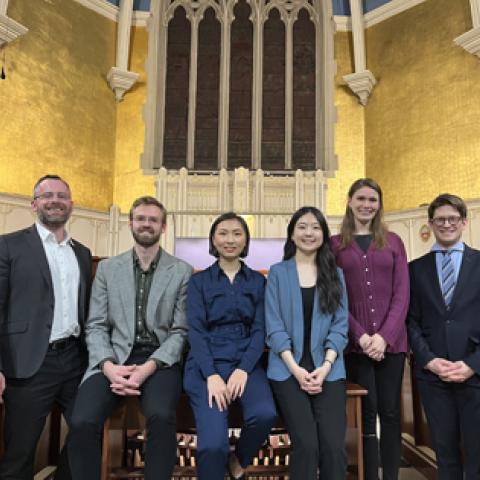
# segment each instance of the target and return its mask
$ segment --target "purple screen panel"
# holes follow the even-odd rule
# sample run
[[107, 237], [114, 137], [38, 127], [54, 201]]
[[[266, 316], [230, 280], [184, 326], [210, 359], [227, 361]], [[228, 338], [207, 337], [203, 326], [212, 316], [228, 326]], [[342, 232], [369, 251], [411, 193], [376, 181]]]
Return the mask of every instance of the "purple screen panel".
[[[284, 239], [251, 239], [250, 243], [249, 254], [245, 260], [248, 266], [257, 270], [269, 270], [271, 265], [282, 260], [283, 252]], [[198, 270], [204, 269], [214, 262], [215, 258], [208, 253], [208, 238], [176, 238], [175, 245], [175, 256], [185, 261]]]

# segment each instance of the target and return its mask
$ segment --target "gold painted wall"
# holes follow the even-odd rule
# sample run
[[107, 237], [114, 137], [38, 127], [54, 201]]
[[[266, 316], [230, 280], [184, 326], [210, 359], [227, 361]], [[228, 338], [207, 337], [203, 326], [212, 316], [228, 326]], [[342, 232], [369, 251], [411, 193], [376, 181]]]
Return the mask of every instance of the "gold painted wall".
[[112, 174], [114, 165], [116, 108], [113, 94], [106, 83], [105, 76], [115, 60], [115, 24], [72, 0], [9, 0], [8, 16], [29, 28], [29, 33], [7, 46], [7, 79], [0, 82], [0, 192], [29, 195], [36, 180], [45, 173], [58, 173], [70, 183], [76, 205], [105, 210], [112, 204], [113, 187]]
[[469, 0], [428, 0], [428, 1], [368, 29], [366, 33], [367, 65], [379, 81], [366, 108], [366, 143], [367, 175], [374, 177], [383, 187], [385, 194], [385, 206], [388, 211], [415, 207], [424, 202], [429, 202], [440, 192], [449, 191], [467, 198], [480, 198], [480, 60], [454, 44], [453, 39], [472, 28]]
[[337, 110], [337, 122], [335, 130], [335, 152], [338, 158], [338, 169], [334, 178], [328, 180], [327, 201], [327, 215], [342, 215], [345, 210], [347, 192], [351, 184], [358, 178], [365, 176], [365, 134], [364, 111], [357, 98], [349, 89], [343, 80], [343, 76], [353, 72], [351, 34], [344, 32], [336, 32], [335, 37], [335, 60], [337, 64], [337, 75], [335, 81], [335, 102]]
[[145, 195], [155, 195], [154, 176], [150, 175], [144, 175], [140, 167], [140, 159], [143, 149], [145, 130], [143, 118], [143, 109], [146, 99], [146, 84], [145, 63], [148, 46], [148, 32], [143, 28], [133, 28], [131, 35], [131, 57], [129, 66], [130, 70], [140, 74], [140, 78], [132, 89], [124, 95], [124, 100], [117, 105], [116, 157], [113, 200], [114, 204], [118, 205], [123, 213], [128, 212], [132, 203], [137, 197]]

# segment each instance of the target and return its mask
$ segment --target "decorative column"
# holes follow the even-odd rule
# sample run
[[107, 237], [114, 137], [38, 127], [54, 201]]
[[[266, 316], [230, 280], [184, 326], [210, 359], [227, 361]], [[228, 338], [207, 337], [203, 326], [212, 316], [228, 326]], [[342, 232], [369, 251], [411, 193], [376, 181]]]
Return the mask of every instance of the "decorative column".
[[119, 232], [119, 228], [120, 210], [118, 206], [112, 205], [109, 211], [108, 239], [107, 244], [107, 256], [113, 256], [118, 254]]
[[229, 175], [226, 169], [222, 168], [219, 172], [218, 179], [218, 208], [220, 212], [224, 212], [230, 210], [231, 210], [231, 205], [229, 201]]
[[249, 170], [242, 167], [240, 167], [234, 170], [233, 187], [233, 210], [238, 213], [248, 212], [250, 205], [249, 199], [250, 193], [250, 175]]
[[220, 73], [219, 104], [218, 139], [218, 169], [227, 168], [228, 160], [229, 119], [230, 93], [230, 72], [231, 50], [231, 24], [234, 18], [233, 11], [235, 2], [228, 2], [223, 10], [223, 16], [221, 24], [222, 37], [221, 44]]
[[167, 209], [174, 207], [172, 205], [168, 205], [168, 197], [169, 199], [168, 190], [168, 172], [165, 167], [161, 167], [158, 171], [157, 177], [155, 179], [156, 197], [160, 203], [161, 202]]
[[253, 169], [261, 168], [261, 152], [262, 130], [263, 87], [263, 31], [265, 16], [259, 5], [261, 2], [251, 2], [253, 29], [253, 73], [252, 96], [252, 165]]
[[286, 57], [285, 62], [286, 67], [285, 90], [285, 169], [292, 169], [292, 149], [293, 127], [293, 23], [296, 18], [292, 15], [283, 15], [282, 11], [282, 16], [285, 23], [286, 39], [286, 44], [285, 53]]
[[135, 84], [139, 77], [139, 74], [128, 70], [128, 65], [130, 37], [133, 13], [133, 0], [121, 0], [119, 9], [118, 24], [116, 62], [116, 66], [111, 68], [107, 76], [107, 81], [114, 92], [118, 103], [123, 99], [123, 95]]
[[25, 27], [11, 18], [10, 19], [7, 15], [8, 0], [0, 0], [0, 48], [6, 43], [10, 43], [20, 36], [25, 34], [28, 32], [28, 28]]
[[365, 106], [376, 82], [374, 75], [366, 68], [365, 40], [364, 35], [364, 21], [361, 0], [350, 0], [352, 29], [354, 52], [355, 73], [350, 74], [343, 77], [352, 91], [358, 96], [361, 104]]
[[468, 52], [479, 57], [480, 57], [480, 0], [470, 0], [471, 11], [473, 28], [465, 33], [454, 39], [454, 42], [458, 45], [463, 48]]
[[315, 206], [325, 213], [327, 205], [326, 206], [326, 202], [327, 186], [328, 188], [326, 176], [322, 170], [317, 170], [315, 173]]
[[197, 68], [198, 62], [198, 30], [199, 18], [196, 14], [189, 17], [187, 16], [191, 22], [191, 37], [190, 60], [190, 77], [189, 90], [188, 113], [187, 152], [187, 169], [194, 169], [194, 154], [195, 140], [196, 118], [197, 81], [198, 72]]
[[304, 196], [305, 191], [304, 178], [304, 173], [301, 169], [297, 169], [295, 173], [295, 209], [298, 209], [305, 205]]
[[[253, 197], [253, 211], [257, 213], [263, 213], [264, 209], [265, 199], [265, 180], [264, 173], [262, 169], [257, 169], [253, 175], [254, 194]], [[257, 238], [263, 238], [265, 231], [265, 215], [255, 215], [254, 220], [256, 228], [255, 234]]]

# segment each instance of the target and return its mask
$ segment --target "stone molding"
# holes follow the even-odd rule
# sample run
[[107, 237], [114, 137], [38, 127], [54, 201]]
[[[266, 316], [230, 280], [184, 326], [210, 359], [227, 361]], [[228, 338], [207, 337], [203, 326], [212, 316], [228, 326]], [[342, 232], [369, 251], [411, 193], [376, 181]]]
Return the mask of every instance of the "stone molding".
[[480, 0], [470, 0], [471, 13], [472, 19], [473, 28], [465, 33], [454, 39], [454, 42], [459, 46], [465, 49], [469, 53], [475, 55], [480, 58]]
[[123, 98], [124, 94], [136, 83], [139, 77], [139, 74], [131, 71], [121, 69], [117, 67], [112, 67], [107, 75], [107, 79], [108, 83], [111, 88], [115, 93], [116, 99], [119, 103]]
[[355, 72], [344, 76], [343, 78], [349, 87], [358, 97], [361, 104], [365, 106], [376, 82], [374, 75], [366, 68], [365, 35], [364, 36], [365, 24], [361, 0], [350, 0], [352, 31], [354, 55], [354, 64]]
[[[78, 3], [113, 21], [118, 21], [119, 9], [117, 6], [113, 5], [106, 0], [74, 0]], [[143, 11], [134, 11], [132, 21], [132, 25], [145, 28], [149, 17], [151, 12]]]
[[361, 72], [356, 72], [351, 74], [345, 75], [343, 78], [353, 93], [358, 96], [360, 103], [364, 106], [366, 106], [370, 95], [373, 89], [376, 84], [376, 80], [373, 74], [369, 70], [365, 70]]
[[[406, 10], [426, 1], [427, 0], [392, 0], [392, 1], [369, 12], [365, 16], [365, 23], [367, 28], [383, 21]], [[79, 3], [93, 10], [111, 20], [116, 21], [118, 14], [118, 8], [105, 0], [74, 0]], [[351, 31], [350, 16], [336, 15], [333, 18], [335, 23], [336, 31]], [[143, 11], [134, 11], [133, 25], [140, 27], [146, 27], [150, 13]]]
[[[374, 9], [364, 15], [365, 29], [379, 23], [420, 4], [425, 2], [427, 0], [393, 0], [375, 9]], [[337, 31], [351, 31], [352, 25], [350, 16], [343, 16], [334, 16], [334, 19]]]
[[[285, 238], [286, 227], [292, 213], [301, 206], [314, 203], [320, 207], [322, 199], [313, 197], [320, 191], [326, 192], [325, 178], [322, 172], [317, 173], [297, 171], [294, 175], [279, 177], [268, 176], [265, 172], [244, 172], [237, 174], [222, 170], [215, 175], [193, 175], [185, 171], [173, 172], [161, 171], [157, 177], [157, 198], [165, 204], [168, 210], [167, 229], [161, 240], [161, 245], [170, 253], [175, 253], [175, 239], [179, 237], [196, 237], [207, 238], [211, 224], [218, 215], [232, 208], [233, 202], [231, 187], [236, 180], [237, 193], [242, 189], [246, 195], [233, 203], [237, 204], [247, 201], [248, 209], [237, 213], [251, 215], [253, 238]], [[72, 237], [89, 247], [94, 255], [103, 256], [117, 255], [131, 248], [133, 244], [128, 222], [128, 213], [121, 213], [117, 206], [112, 206], [107, 212], [75, 207], [68, 225]], [[425, 241], [420, 234], [428, 223], [426, 207], [387, 213], [384, 220], [389, 228], [403, 239], [409, 261], [428, 252], [434, 242], [433, 234]], [[30, 226], [36, 220], [30, 205], [31, 198], [0, 193], [0, 235]], [[464, 242], [475, 248], [480, 248], [480, 199], [468, 201], [468, 223], [463, 235]], [[329, 216], [328, 221], [332, 234], [338, 233], [342, 220], [340, 216]]]
[[4, 13], [0, 13], [0, 47], [15, 40], [20, 36], [25, 35], [29, 29], [9, 17]]

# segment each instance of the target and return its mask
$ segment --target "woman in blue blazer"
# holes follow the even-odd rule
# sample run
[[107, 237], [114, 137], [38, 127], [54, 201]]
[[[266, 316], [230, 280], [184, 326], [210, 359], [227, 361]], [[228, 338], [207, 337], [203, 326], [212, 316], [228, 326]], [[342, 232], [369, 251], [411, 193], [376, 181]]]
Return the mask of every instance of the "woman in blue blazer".
[[287, 238], [284, 248], [284, 261], [273, 266], [269, 273], [265, 299], [267, 340], [270, 349], [267, 375], [271, 381], [272, 388], [291, 439], [290, 480], [313, 480], [318, 478], [316, 469], [320, 468], [320, 479], [343, 480], [346, 474], [346, 459], [344, 443], [346, 427], [346, 399], [343, 351], [347, 343], [348, 331], [348, 310], [345, 286], [341, 270], [337, 268], [330, 246], [329, 230], [323, 214], [316, 207], [303, 207], [292, 216], [287, 229]]
[[[223, 480], [227, 467], [232, 479], [244, 479], [244, 470], [266, 439], [276, 417], [276, 410], [267, 377], [259, 363], [265, 344], [264, 301], [265, 278], [259, 273], [250, 269], [240, 259], [247, 255], [249, 243], [249, 232], [245, 220], [231, 211], [217, 218], [210, 230], [210, 253], [219, 259], [206, 270], [193, 274], [189, 284], [187, 298], [187, 316], [189, 327], [190, 351], [185, 365], [184, 388], [189, 396], [196, 423], [198, 445], [197, 456], [197, 475], [200, 480]], [[228, 420], [228, 406], [235, 401], [239, 403], [243, 411], [244, 425], [236, 450], [229, 455]]]

